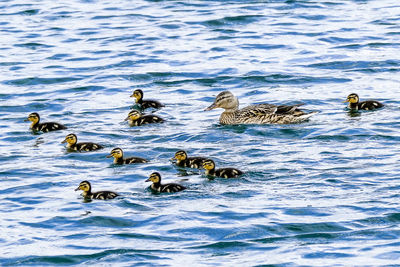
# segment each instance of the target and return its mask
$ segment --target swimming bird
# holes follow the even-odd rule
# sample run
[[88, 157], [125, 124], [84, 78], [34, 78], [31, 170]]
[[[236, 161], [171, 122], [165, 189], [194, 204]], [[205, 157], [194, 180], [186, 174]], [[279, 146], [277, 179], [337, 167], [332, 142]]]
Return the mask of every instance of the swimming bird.
[[110, 154], [106, 156], [107, 158], [114, 157], [114, 162], [112, 163], [120, 165], [124, 164], [141, 163], [145, 163], [149, 161], [143, 158], [137, 157], [135, 157], [123, 158], [123, 152], [121, 148], [115, 148], [111, 150]]
[[351, 94], [350, 94], [344, 102], [348, 102], [348, 108], [351, 110], [372, 110], [383, 107], [384, 106], [383, 104], [379, 102], [374, 100], [370, 100], [359, 102], [359, 97], [357, 94], [353, 93]]
[[65, 138], [61, 143], [67, 143], [66, 147], [71, 150], [78, 151], [93, 151], [101, 149], [105, 148], [103, 146], [95, 143], [89, 142], [87, 142], [77, 143], [77, 136], [74, 134], [68, 134]]
[[164, 122], [164, 119], [161, 118], [155, 115], [141, 115], [143, 114], [139, 111], [134, 109], [130, 111], [125, 121], [128, 121], [129, 125], [132, 126], [138, 126], [146, 124], [155, 123], [159, 123]]
[[239, 109], [239, 103], [238, 98], [233, 95], [230, 91], [224, 91], [219, 93], [212, 105], [205, 109], [206, 111], [218, 108], [223, 108], [224, 110], [219, 119], [221, 124], [262, 124], [273, 123], [280, 124], [299, 123], [305, 121], [317, 112], [306, 113], [298, 108], [304, 104], [288, 105], [281, 105], [279, 106], [271, 104], [263, 104], [251, 105], [241, 109]]
[[135, 102], [139, 105], [141, 109], [154, 108], [158, 109], [165, 106], [163, 104], [155, 100], [143, 100], [143, 91], [140, 89], [136, 89], [130, 97], [134, 97], [135, 98]]
[[151, 181], [153, 183], [150, 187], [152, 191], [160, 193], [166, 192], [169, 193], [181, 191], [186, 189], [187, 188], [183, 186], [175, 183], [161, 184], [161, 175], [157, 172], [153, 172], [146, 181], [147, 182]]
[[172, 159], [172, 160], [176, 160], [176, 165], [181, 167], [198, 168], [202, 168], [203, 162], [208, 158], [202, 157], [188, 157], [187, 153], [185, 151], [181, 150], [177, 151]]
[[244, 173], [238, 169], [234, 168], [221, 168], [216, 170], [214, 161], [210, 159], [207, 160], [203, 162], [203, 167], [206, 171], [205, 172], [206, 175], [211, 176], [225, 178], [236, 178]]
[[31, 121], [32, 123], [30, 127], [31, 130], [36, 131], [41, 131], [46, 132], [60, 130], [67, 129], [67, 127], [59, 123], [54, 122], [50, 122], [40, 123], [40, 117], [38, 113], [34, 112], [34, 113], [29, 114], [27, 119], [23, 120], [26, 121]]
[[112, 199], [120, 195], [117, 194], [117, 193], [109, 191], [101, 191], [92, 193], [91, 190], [91, 185], [89, 181], [83, 181], [79, 184], [78, 188], [74, 189], [76, 190], [74, 191], [83, 190], [83, 192], [82, 194], [84, 198], [91, 199], [102, 199], [100, 200]]

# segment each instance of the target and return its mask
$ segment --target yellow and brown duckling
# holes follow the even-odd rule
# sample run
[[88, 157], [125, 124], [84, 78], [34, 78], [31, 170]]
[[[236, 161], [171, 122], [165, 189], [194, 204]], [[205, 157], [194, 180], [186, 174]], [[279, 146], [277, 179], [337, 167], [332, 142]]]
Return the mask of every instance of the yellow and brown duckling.
[[202, 157], [188, 157], [187, 153], [185, 151], [181, 150], [180, 150], [178, 151], [177, 151], [172, 159], [172, 160], [176, 160], [176, 165], [181, 167], [198, 168], [202, 168], [203, 166], [203, 162], [208, 158]]
[[125, 121], [128, 121], [129, 125], [132, 126], [138, 126], [146, 124], [155, 123], [161, 123], [165, 120], [155, 115], [141, 115], [143, 114], [139, 111], [134, 109], [130, 111]]
[[350, 94], [344, 102], [348, 102], [348, 108], [351, 110], [357, 111], [358, 110], [374, 110], [380, 108], [384, 106], [383, 104], [379, 102], [374, 100], [370, 100], [359, 102], [359, 97], [357, 94], [353, 93], [351, 94]]
[[30, 127], [31, 130], [36, 131], [40, 131], [45, 132], [61, 130], [67, 129], [67, 127], [59, 123], [54, 122], [50, 122], [40, 123], [40, 117], [38, 113], [34, 112], [34, 113], [29, 114], [28, 118], [23, 121], [31, 121], [32, 123]]
[[235, 168], [221, 168], [216, 170], [214, 161], [210, 159], [207, 160], [203, 162], [203, 167], [206, 171], [205, 172], [206, 175], [211, 176], [225, 178], [236, 178], [243, 174], [243, 172]]
[[299, 123], [305, 121], [317, 112], [312, 112], [306, 113], [298, 108], [303, 104], [291, 105], [281, 105], [279, 106], [271, 104], [263, 104], [251, 105], [241, 109], [239, 109], [239, 103], [238, 98], [233, 95], [230, 91], [224, 91], [219, 93], [212, 105], [205, 109], [206, 111], [221, 107], [224, 111], [219, 118], [220, 124], [264, 124], [271, 123], [280, 124]]
[[74, 134], [68, 134], [65, 138], [61, 143], [67, 143], [66, 147], [71, 150], [78, 151], [93, 151], [101, 149], [105, 148], [103, 146], [95, 143], [89, 142], [87, 142], [77, 143], [77, 136]]
[[153, 172], [146, 181], [147, 182], [151, 181], [153, 183], [150, 187], [152, 191], [160, 193], [164, 193], [165, 192], [167, 193], [178, 192], [186, 189], [187, 188], [183, 186], [175, 183], [161, 184], [161, 175], [157, 172]]
[[130, 97], [134, 97], [135, 99], [136, 104], [138, 104], [141, 109], [153, 108], [158, 109], [165, 106], [163, 104], [155, 100], [143, 100], [143, 91], [140, 89], [136, 89]]
[[81, 190], [83, 191], [82, 195], [84, 198], [91, 199], [102, 199], [100, 200], [112, 199], [118, 196], [120, 196], [116, 193], [111, 191], [107, 191], [91, 192], [91, 185], [89, 181], [82, 181], [79, 185], [75, 190], [76, 191]]
[[112, 163], [120, 165], [124, 164], [143, 163], [145, 163], [149, 161], [143, 158], [137, 157], [135, 157], [123, 158], [123, 152], [121, 148], [115, 148], [111, 150], [110, 154], [106, 156], [107, 158], [114, 157], [114, 162]]

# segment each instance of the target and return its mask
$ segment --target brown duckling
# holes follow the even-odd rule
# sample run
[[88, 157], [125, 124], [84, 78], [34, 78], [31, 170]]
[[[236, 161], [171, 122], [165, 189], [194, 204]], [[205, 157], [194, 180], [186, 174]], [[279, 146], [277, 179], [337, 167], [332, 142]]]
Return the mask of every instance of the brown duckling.
[[91, 142], [77, 143], [77, 136], [74, 134], [68, 134], [65, 138], [61, 143], [67, 143], [66, 147], [71, 150], [78, 151], [93, 151], [105, 148], [101, 145], [94, 143]]
[[221, 168], [216, 170], [214, 161], [210, 159], [207, 159], [207, 160], [203, 162], [203, 167], [206, 171], [205, 172], [206, 175], [211, 176], [225, 178], [236, 178], [241, 175], [243, 174], [243, 172], [235, 168]]
[[30, 127], [31, 130], [36, 131], [40, 131], [45, 132], [61, 130], [67, 129], [67, 127], [59, 123], [54, 122], [50, 122], [40, 123], [40, 117], [38, 113], [34, 112], [34, 113], [29, 114], [28, 118], [23, 121], [31, 121], [32, 123]]
[[146, 181], [147, 182], [151, 181], [153, 183], [150, 187], [152, 191], [160, 193], [166, 192], [169, 193], [181, 191], [186, 189], [187, 188], [183, 186], [175, 183], [161, 184], [161, 175], [157, 172], [153, 172]]
[[136, 104], [142, 109], [153, 108], [158, 109], [165, 106], [163, 104], [157, 101], [153, 100], [143, 100], [143, 91], [140, 89], [136, 89], [130, 97], [134, 97], [135, 99]]
[[172, 160], [176, 160], [176, 165], [181, 167], [198, 168], [202, 168], [203, 164], [203, 162], [208, 158], [202, 157], [188, 157], [187, 153], [185, 151], [181, 150], [180, 150], [176, 152], [174, 158], [173, 156]]
[[122, 149], [118, 148], [115, 148], [111, 150], [110, 154], [106, 156], [107, 158], [114, 157], [114, 162], [112, 163], [120, 165], [124, 164], [141, 163], [145, 163], [149, 161], [143, 158], [137, 157], [135, 157], [123, 158], [123, 154], [124, 156]]
[[359, 98], [357, 94], [353, 93], [351, 94], [350, 94], [344, 102], [348, 102], [348, 108], [351, 110], [357, 111], [358, 110], [374, 110], [380, 108], [384, 106], [383, 104], [379, 102], [374, 100], [370, 100], [359, 102]]
[[74, 191], [83, 190], [83, 192], [82, 194], [84, 198], [91, 199], [102, 199], [100, 200], [112, 199], [120, 195], [117, 194], [117, 193], [109, 191], [101, 191], [92, 193], [91, 190], [91, 185], [89, 181], [83, 181], [79, 184], [78, 188], [74, 189], [76, 190]]
[[153, 115], [142, 115], [140, 111], [133, 109], [135, 110], [130, 111], [125, 121], [128, 121], [129, 125], [132, 126], [139, 126], [145, 124], [156, 123], [160, 123], [165, 121], [161, 118], [157, 116]]

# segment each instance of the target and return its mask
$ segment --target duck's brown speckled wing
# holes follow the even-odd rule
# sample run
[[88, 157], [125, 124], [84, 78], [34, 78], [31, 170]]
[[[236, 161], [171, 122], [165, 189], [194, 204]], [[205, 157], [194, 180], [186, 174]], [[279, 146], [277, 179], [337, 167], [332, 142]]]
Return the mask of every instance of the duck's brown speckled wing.
[[166, 193], [178, 192], [186, 189], [187, 188], [183, 186], [178, 184], [172, 183], [167, 184], [161, 185], [160, 193], [161, 192], [168, 192]]

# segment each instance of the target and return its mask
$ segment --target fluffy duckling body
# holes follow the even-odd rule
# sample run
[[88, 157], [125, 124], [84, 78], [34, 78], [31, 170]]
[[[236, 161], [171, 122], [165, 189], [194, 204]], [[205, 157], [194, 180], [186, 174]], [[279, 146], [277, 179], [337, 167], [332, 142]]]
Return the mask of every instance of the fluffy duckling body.
[[65, 138], [61, 143], [67, 143], [66, 147], [71, 150], [78, 151], [93, 151], [101, 149], [105, 148], [103, 146], [95, 143], [89, 142], [87, 142], [77, 143], [77, 136], [74, 134], [68, 134]]
[[149, 161], [143, 158], [137, 157], [135, 157], [123, 158], [123, 154], [124, 156], [122, 149], [118, 148], [114, 148], [110, 153], [110, 154], [106, 156], [107, 158], [114, 157], [114, 162], [112, 163], [119, 165], [126, 164], [141, 163], [145, 163]]
[[128, 121], [129, 125], [132, 126], [138, 126], [146, 124], [157, 123], [165, 122], [164, 121], [164, 119], [154, 115], [142, 115], [140, 111], [136, 110], [131, 110], [133, 111], [130, 111], [125, 121]]
[[157, 101], [153, 100], [143, 100], [143, 91], [140, 89], [136, 89], [130, 97], [134, 97], [135, 99], [136, 104], [138, 104], [141, 109], [153, 108], [158, 109], [165, 106], [163, 104]]
[[215, 169], [215, 164], [213, 160], [207, 159], [209, 160], [204, 161], [203, 163], [203, 167], [206, 171], [205, 172], [206, 175], [211, 176], [225, 178], [236, 178], [243, 174], [243, 172], [235, 168], [227, 168]]
[[164, 193], [165, 192], [167, 193], [178, 192], [186, 189], [187, 188], [183, 186], [175, 183], [161, 184], [161, 175], [157, 172], [153, 172], [146, 181], [147, 182], [151, 181], [153, 183], [150, 187], [152, 191], [160, 193]]
[[279, 106], [271, 104], [260, 104], [248, 106], [239, 110], [239, 100], [229, 91], [224, 91], [218, 94], [213, 104], [204, 110], [211, 110], [217, 108], [222, 108], [225, 110], [221, 115], [219, 120], [221, 124], [264, 124], [271, 123], [280, 124], [299, 123], [305, 121], [317, 112], [306, 113], [298, 108], [303, 104], [293, 105], [283, 105]]
[[24, 120], [27, 121], [31, 121], [32, 123], [30, 127], [31, 130], [36, 131], [40, 131], [45, 132], [61, 130], [67, 129], [67, 127], [59, 123], [54, 122], [50, 122], [40, 123], [40, 117], [38, 113], [34, 112], [34, 113], [29, 114], [28, 118]]
[[176, 152], [174, 157], [171, 159], [176, 160], [176, 165], [182, 167], [197, 168], [202, 168], [203, 164], [204, 161], [208, 159], [204, 157], [188, 157], [186, 152], [182, 150], [180, 150]]
[[107, 191], [91, 192], [91, 185], [89, 181], [83, 181], [79, 184], [78, 188], [75, 189], [75, 191], [82, 190], [83, 192], [82, 194], [84, 198], [91, 199], [102, 199], [100, 200], [112, 199], [118, 196], [120, 196], [116, 193], [111, 191]]
[[351, 94], [350, 94], [344, 102], [348, 102], [348, 108], [351, 110], [357, 111], [358, 110], [374, 110], [380, 108], [381, 108], [384, 106], [383, 104], [379, 102], [374, 100], [370, 100], [359, 102], [359, 98], [357, 94], [353, 93]]

